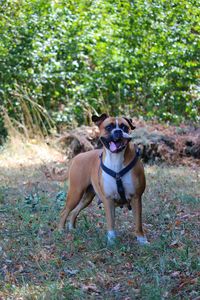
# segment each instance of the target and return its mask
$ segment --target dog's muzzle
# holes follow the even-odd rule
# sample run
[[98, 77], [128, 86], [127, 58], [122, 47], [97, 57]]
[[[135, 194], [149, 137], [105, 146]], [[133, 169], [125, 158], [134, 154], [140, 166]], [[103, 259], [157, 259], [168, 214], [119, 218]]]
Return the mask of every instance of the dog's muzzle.
[[100, 138], [105, 147], [113, 153], [117, 153], [120, 152], [125, 149], [129, 142], [130, 142], [131, 138], [131, 136], [127, 133], [120, 129], [114, 129], [109, 136]]
[[120, 129], [115, 129], [114, 131], [113, 129], [112, 136], [113, 140], [116, 141], [123, 138], [123, 131]]

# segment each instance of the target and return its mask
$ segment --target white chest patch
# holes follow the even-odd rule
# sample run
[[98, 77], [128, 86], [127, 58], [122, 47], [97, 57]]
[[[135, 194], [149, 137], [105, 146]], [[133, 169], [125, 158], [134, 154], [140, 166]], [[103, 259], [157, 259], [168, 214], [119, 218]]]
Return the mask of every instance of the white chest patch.
[[[106, 156], [104, 162], [105, 166], [112, 170], [116, 172], [118, 172], [124, 168], [125, 167], [123, 163], [124, 157], [124, 151], [123, 151], [119, 153], [111, 153], [110, 151], [106, 150]], [[120, 195], [118, 194], [116, 182], [115, 178], [112, 177], [103, 171], [102, 170], [103, 185], [104, 191], [107, 198], [119, 200], [120, 199]], [[130, 171], [124, 175], [121, 179], [122, 179], [124, 189], [127, 200], [131, 198], [135, 191], [135, 189], [131, 174], [131, 171]]]

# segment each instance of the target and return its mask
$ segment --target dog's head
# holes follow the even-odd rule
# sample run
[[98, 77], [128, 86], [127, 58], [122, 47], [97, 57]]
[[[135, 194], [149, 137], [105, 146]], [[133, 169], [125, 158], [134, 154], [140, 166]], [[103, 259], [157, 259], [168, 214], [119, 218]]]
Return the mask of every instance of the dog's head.
[[120, 152], [126, 148], [131, 139], [130, 132], [132, 130], [136, 127], [132, 124], [132, 120], [128, 118], [124, 117], [111, 117], [104, 113], [100, 116], [95, 116], [97, 115], [92, 116], [92, 121], [99, 127], [100, 133], [100, 139], [103, 144], [107, 149], [113, 153], [116, 153]]

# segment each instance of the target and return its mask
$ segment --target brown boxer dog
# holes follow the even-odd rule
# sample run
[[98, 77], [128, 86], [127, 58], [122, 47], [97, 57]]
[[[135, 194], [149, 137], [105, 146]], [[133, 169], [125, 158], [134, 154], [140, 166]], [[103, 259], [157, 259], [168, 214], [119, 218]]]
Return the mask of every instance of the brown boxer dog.
[[139, 159], [139, 154], [134, 145], [130, 143], [131, 138], [130, 131], [134, 129], [131, 119], [123, 117], [111, 117], [106, 114], [99, 116], [93, 116], [91, 120], [99, 127], [100, 133], [100, 139], [103, 145], [103, 149], [97, 149], [82, 153], [73, 158], [70, 166], [68, 175], [69, 181], [69, 188], [66, 203], [61, 215], [59, 226], [60, 231], [64, 228], [68, 215], [71, 213], [69, 224], [69, 229], [74, 228], [77, 217], [81, 210], [88, 206], [96, 194], [103, 203], [107, 222], [107, 233], [108, 243], [112, 244], [116, 240], [115, 223], [115, 207], [126, 205], [129, 209], [133, 209], [135, 216], [136, 232], [137, 241], [141, 244], [148, 244], [147, 238], [144, 234], [142, 226], [142, 195], [145, 189], [145, 177], [143, 165]]

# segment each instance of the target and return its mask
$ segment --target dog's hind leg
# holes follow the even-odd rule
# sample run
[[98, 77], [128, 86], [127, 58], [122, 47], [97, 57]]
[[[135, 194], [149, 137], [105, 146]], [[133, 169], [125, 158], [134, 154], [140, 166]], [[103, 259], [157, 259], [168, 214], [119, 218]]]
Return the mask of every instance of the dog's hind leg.
[[71, 189], [69, 189], [65, 206], [62, 211], [61, 214], [60, 223], [59, 221], [58, 229], [60, 230], [64, 229], [66, 222], [67, 218], [70, 213], [79, 203], [84, 193], [84, 190], [80, 190], [73, 188], [73, 190]]
[[91, 202], [95, 196], [95, 193], [93, 188], [91, 184], [87, 189], [78, 205], [75, 207], [71, 214], [70, 219], [69, 225], [69, 229], [71, 229], [75, 228], [75, 225], [78, 214], [79, 216], [80, 211], [87, 207]]

